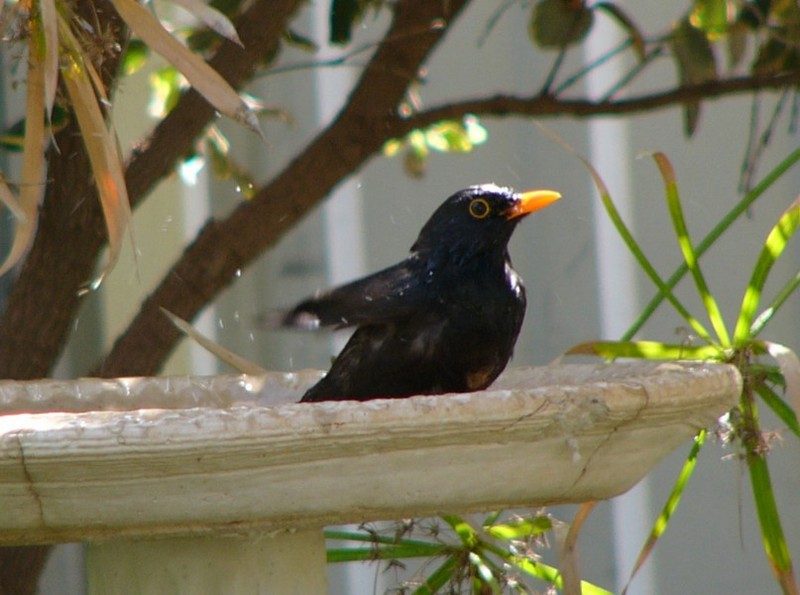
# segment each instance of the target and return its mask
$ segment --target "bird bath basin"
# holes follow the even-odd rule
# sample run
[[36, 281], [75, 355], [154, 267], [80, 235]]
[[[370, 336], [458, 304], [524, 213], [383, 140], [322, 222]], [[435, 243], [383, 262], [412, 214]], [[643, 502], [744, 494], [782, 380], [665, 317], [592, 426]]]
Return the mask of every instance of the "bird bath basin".
[[489, 390], [476, 393], [364, 402], [294, 403], [319, 373], [237, 376], [22, 382], [0, 382], [0, 511], [0, 545], [90, 541], [89, 573], [91, 593], [138, 592], [158, 593], [193, 592], [191, 585], [222, 584], [226, 593], [258, 592], [258, 585], [271, 584], [270, 593], [318, 593], [326, 588], [323, 525], [604, 499], [623, 493], [640, 480], [659, 460], [736, 404], [742, 382], [734, 367], [718, 365], [633, 363], [608, 365], [570, 365], [508, 370]]

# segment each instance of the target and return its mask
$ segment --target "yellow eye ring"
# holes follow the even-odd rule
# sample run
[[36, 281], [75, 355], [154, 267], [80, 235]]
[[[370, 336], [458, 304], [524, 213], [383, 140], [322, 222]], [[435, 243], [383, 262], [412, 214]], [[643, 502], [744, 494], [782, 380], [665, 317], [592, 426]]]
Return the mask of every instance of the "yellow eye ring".
[[490, 214], [491, 208], [488, 202], [482, 198], [474, 198], [469, 204], [469, 212], [472, 217], [476, 219], [484, 219]]

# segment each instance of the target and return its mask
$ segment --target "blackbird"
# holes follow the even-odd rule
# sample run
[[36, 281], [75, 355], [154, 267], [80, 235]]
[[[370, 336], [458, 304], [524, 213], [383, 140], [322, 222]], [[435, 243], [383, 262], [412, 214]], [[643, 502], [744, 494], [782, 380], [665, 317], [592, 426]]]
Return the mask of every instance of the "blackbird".
[[306, 299], [279, 317], [279, 326], [312, 329], [324, 326], [357, 328], [328, 373], [303, 395], [302, 401], [351, 400], [406, 397], [410, 395], [476, 391], [486, 388], [501, 373], [510, 358], [525, 314], [526, 298], [522, 281], [511, 265], [507, 245], [515, 227], [523, 217], [560, 199], [559, 193], [547, 189], [516, 193], [511, 189], [490, 184], [466, 188], [449, 197], [430, 217], [405, 260], [384, 270]]

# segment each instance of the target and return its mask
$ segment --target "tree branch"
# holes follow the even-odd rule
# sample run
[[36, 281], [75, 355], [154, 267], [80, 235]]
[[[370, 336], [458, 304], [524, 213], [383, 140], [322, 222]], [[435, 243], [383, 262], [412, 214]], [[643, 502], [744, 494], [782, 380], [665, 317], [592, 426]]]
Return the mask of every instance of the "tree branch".
[[427, 0], [402, 0], [394, 5], [394, 16], [389, 30], [370, 61], [343, 110], [332, 124], [312, 141], [307, 148], [252, 199], [243, 203], [225, 220], [209, 222], [148, 299], [125, 333], [119, 337], [97, 373], [104, 376], [154, 374], [180, 339], [179, 333], [158, 309], [164, 307], [185, 319], [191, 319], [236, 277], [236, 273], [277, 241], [339, 182], [360, 168], [366, 160], [380, 149], [385, 138], [384, 130], [392, 128], [398, 105], [428, 55], [443, 37], [452, 21], [470, 0], [431, 1]]
[[422, 128], [444, 120], [459, 119], [468, 114], [503, 117], [510, 116], [552, 117], [571, 116], [582, 118], [639, 114], [680, 105], [686, 102], [715, 99], [763, 90], [782, 89], [800, 84], [800, 70], [782, 74], [738, 77], [685, 86], [616, 100], [594, 101], [582, 99], [563, 99], [556, 97], [539, 95], [527, 97], [505, 95], [477, 98], [433, 107], [396, 122], [397, 128], [391, 132], [400, 137], [417, 128]]

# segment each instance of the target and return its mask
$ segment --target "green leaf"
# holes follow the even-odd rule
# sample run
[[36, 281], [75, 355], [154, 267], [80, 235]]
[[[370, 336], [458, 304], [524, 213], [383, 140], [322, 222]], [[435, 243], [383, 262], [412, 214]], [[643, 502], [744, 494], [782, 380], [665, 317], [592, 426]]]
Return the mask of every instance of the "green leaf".
[[[492, 593], [498, 595], [501, 593], [501, 588], [491, 564], [484, 558], [475, 552], [470, 552], [468, 557], [470, 564], [474, 567], [483, 586], [490, 588]], [[484, 592], [482, 588], [480, 592]]]
[[726, 347], [730, 345], [730, 339], [721, 312], [715, 299], [709, 290], [699, 266], [698, 259], [692, 244], [683, 214], [673, 169], [669, 161], [663, 153], [657, 152], [652, 155], [664, 179], [666, 199], [674, 230], [686, 264], [693, 277], [700, 296], [704, 304], [711, 323], [722, 346]]
[[537, 46], [544, 48], [561, 48], [576, 44], [586, 36], [592, 27], [594, 15], [592, 10], [583, 2], [566, 2], [562, 0], [541, 0], [535, 4], [529, 28], [531, 38]]
[[751, 454], [747, 461], [756, 508], [761, 530], [765, 552], [780, 583], [791, 581], [792, 565], [789, 550], [782, 527], [766, 459], [763, 455]]
[[689, 18], [692, 25], [709, 35], [714, 37], [718, 37], [727, 33], [729, 25], [728, 16], [728, 8], [729, 0], [695, 0], [693, 9]]
[[[706, 34], [691, 23], [687, 17], [676, 23], [670, 37], [670, 44], [675, 61], [681, 85], [693, 85], [717, 79], [716, 61]], [[700, 101], [689, 101], [684, 104], [685, 130], [687, 136], [691, 136], [696, 129], [699, 117], [700, 107]]]
[[542, 534], [552, 528], [552, 522], [549, 516], [542, 515], [532, 518], [521, 519], [503, 524], [482, 527], [484, 531], [493, 538], [507, 540], [524, 539]]
[[761, 383], [755, 386], [755, 389], [764, 402], [789, 429], [798, 437], [800, 437], [800, 425], [795, 412], [789, 404], [774, 391], [769, 387]]
[[627, 358], [634, 358], [654, 360], [669, 360], [685, 359], [705, 361], [710, 360], [721, 361], [727, 359], [727, 353], [715, 345], [695, 345], [673, 344], [651, 341], [593, 341], [579, 344], [570, 348], [564, 355], [597, 355], [608, 359]]
[[142, 40], [134, 38], [130, 40], [123, 56], [121, 65], [122, 71], [127, 77], [140, 70], [146, 62], [149, 55], [149, 48]]
[[640, 551], [633, 569], [625, 587], [622, 592], [624, 594], [633, 579], [649, 556], [656, 543], [666, 530], [671, 517], [677, 508], [679, 504], [686, 486], [695, 469], [699, 453], [706, 439], [707, 432], [704, 428], [695, 436], [695, 441], [677, 478], [670, 494], [652, 528], [650, 535]]
[[800, 196], [784, 212], [767, 237], [756, 264], [744, 295], [734, 334], [734, 342], [743, 343], [750, 339], [750, 331], [763, 289], [770, 271], [777, 260], [782, 254], [800, 222]]
[[452, 528], [459, 537], [464, 545], [469, 549], [475, 547], [479, 540], [477, 533], [473, 527], [461, 517], [457, 515], [442, 515], [442, 519]]
[[[759, 198], [779, 179], [800, 160], [800, 148], [793, 151], [772, 170], [726, 214], [695, 248], [697, 259], [701, 257], [733, 224], [742, 214], [747, 212], [750, 207]], [[642, 327], [668, 295], [662, 291], [651, 299], [636, 320], [623, 335], [622, 340], [630, 340]], [[666, 287], [671, 291], [681, 280], [688, 271], [688, 267], [683, 262], [673, 273], [666, 282]]]
[[769, 321], [794, 292], [800, 287], [800, 270], [794, 277], [790, 278], [787, 282], [776, 294], [769, 306], [760, 313], [753, 322], [750, 329], [750, 337], [757, 337]]
[[341, 563], [358, 561], [389, 560], [415, 558], [434, 558], [448, 553], [453, 549], [443, 544], [418, 542], [417, 544], [382, 545], [378, 547], [365, 547], [331, 548], [327, 549], [327, 563]]
[[633, 255], [640, 267], [660, 290], [663, 296], [687, 322], [701, 338], [710, 342], [709, 334], [704, 328], [675, 297], [671, 290], [674, 285], [668, 286], [659, 275], [636, 241], [624, 222], [611, 197], [607, 187], [598, 172], [586, 158], [546, 127], [537, 122], [533, 122], [541, 131], [564, 149], [579, 159], [589, 172], [596, 187], [602, 203], [617, 232]]
[[454, 556], [450, 556], [433, 572], [429, 575], [426, 581], [414, 591], [415, 595], [434, 595], [440, 591], [453, 577], [454, 572], [458, 565], [458, 559]]

